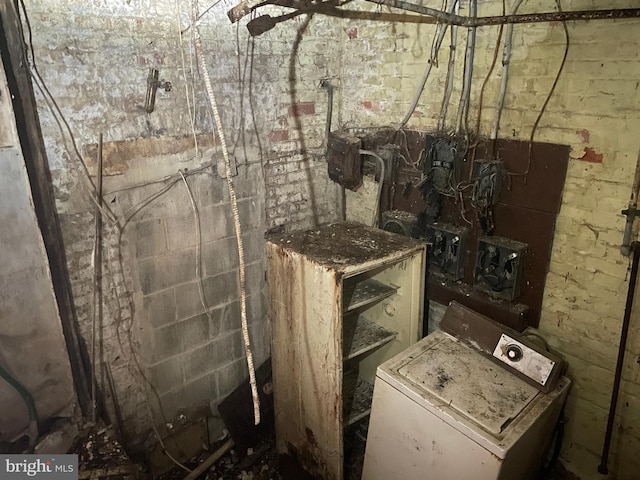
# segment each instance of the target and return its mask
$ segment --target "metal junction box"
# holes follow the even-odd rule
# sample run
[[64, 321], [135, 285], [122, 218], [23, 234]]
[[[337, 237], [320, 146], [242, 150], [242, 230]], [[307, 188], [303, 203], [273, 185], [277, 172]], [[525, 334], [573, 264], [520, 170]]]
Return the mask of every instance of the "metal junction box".
[[434, 223], [426, 227], [426, 236], [428, 240], [432, 245], [429, 249], [429, 265], [432, 266], [431, 271], [439, 273], [454, 281], [462, 279], [464, 275], [464, 266], [466, 255], [466, 249], [467, 231], [465, 228], [443, 223]]
[[391, 232], [399, 234], [408, 237], [413, 237], [414, 229], [416, 228], [417, 218], [416, 214], [399, 210], [390, 210], [382, 213], [382, 229]]
[[519, 297], [522, 283], [524, 259], [527, 249], [527, 244], [500, 237], [480, 237], [474, 279], [474, 288], [485, 292], [494, 297], [512, 301]]

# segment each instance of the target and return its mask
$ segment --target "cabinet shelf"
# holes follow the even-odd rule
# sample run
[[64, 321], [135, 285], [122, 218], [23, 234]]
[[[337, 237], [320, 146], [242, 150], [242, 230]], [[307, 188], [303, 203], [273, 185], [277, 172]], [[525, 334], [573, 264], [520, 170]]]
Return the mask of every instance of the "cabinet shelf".
[[390, 286], [373, 279], [368, 279], [359, 281], [355, 279], [351, 281], [345, 282], [343, 290], [343, 312], [347, 313], [392, 295], [397, 291], [396, 287]]
[[422, 242], [376, 228], [349, 222], [343, 222], [285, 234], [275, 233], [269, 236], [266, 248], [272, 342], [272, 365], [277, 394], [274, 399], [276, 411], [287, 413], [275, 416], [277, 452], [297, 455], [303, 467], [315, 478], [330, 480], [360, 478], [358, 464], [364, 452], [365, 435], [360, 432], [361, 425], [369, 420], [377, 367], [416, 342], [422, 329], [423, 300], [427, 245]]
[[373, 395], [373, 384], [359, 377], [357, 372], [351, 371], [344, 374], [343, 385], [343, 428], [349, 427], [370, 414], [371, 410], [371, 403]]
[[395, 339], [396, 333], [392, 331], [388, 330], [373, 322], [368, 320], [363, 315], [351, 315], [344, 318], [343, 327], [343, 336], [344, 360], [349, 360], [383, 345]]

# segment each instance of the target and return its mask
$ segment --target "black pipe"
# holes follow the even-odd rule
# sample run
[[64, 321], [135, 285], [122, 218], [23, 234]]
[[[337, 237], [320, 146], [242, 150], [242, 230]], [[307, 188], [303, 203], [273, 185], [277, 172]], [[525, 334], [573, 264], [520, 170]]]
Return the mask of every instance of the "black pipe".
[[438, 10], [402, 0], [366, 0], [370, 2], [433, 17], [441, 23], [466, 27], [476, 27], [507, 24], [551, 22], [560, 21], [595, 20], [606, 20], [626, 18], [640, 18], [640, 9], [636, 8], [554, 12], [482, 17], [467, 17]]
[[617, 403], [622, 373], [626, 345], [634, 297], [637, 276], [640, 259], [640, 243], [636, 241], [631, 243], [631, 249], [633, 252], [633, 257], [623, 322], [617, 362], [607, 426], [601, 459], [601, 463], [598, 467], [598, 472], [604, 475], [608, 474], [608, 458]]
[[27, 408], [29, 419], [29, 446], [30, 454], [36, 442], [39, 435], [39, 430], [36, 406], [33, 398], [29, 391], [15, 378], [4, 368], [0, 364], [0, 377], [4, 379], [7, 383], [17, 391], [22, 398]]

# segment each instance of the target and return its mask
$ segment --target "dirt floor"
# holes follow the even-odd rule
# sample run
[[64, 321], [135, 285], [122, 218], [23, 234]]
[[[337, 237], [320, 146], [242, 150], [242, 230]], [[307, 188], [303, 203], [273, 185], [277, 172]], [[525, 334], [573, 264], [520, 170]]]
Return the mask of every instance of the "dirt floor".
[[[313, 480], [291, 457], [277, 454], [272, 436], [254, 448], [249, 450], [243, 458], [233, 448], [224, 455], [207, 471], [199, 479], [204, 480]], [[132, 463], [110, 428], [98, 428], [85, 434], [83, 438], [77, 441], [71, 453], [79, 453], [80, 480], [150, 480], [154, 478], [144, 465]], [[211, 445], [210, 451], [205, 452], [183, 465], [189, 469], [194, 469], [226, 441], [222, 439]], [[542, 480], [581, 480], [563, 468], [559, 463], [553, 473]], [[154, 480], [183, 480], [188, 473], [182, 468], [175, 467], [163, 475], [156, 476]], [[361, 456], [356, 456], [346, 480], [359, 480], [358, 460]]]

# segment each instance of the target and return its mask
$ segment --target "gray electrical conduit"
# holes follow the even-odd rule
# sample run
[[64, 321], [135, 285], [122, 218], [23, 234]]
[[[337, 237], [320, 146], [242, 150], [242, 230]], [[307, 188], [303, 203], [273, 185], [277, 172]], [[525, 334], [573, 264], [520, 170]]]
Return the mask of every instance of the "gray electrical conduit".
[[[496, 109], [496, 115], [490, 137], [491, 141], [497, 139], [499, 129], [499, 125], [502, 111], [506, 94], [509, 67], [511, 55], [513, 30], [514, 24], [508, 24], [505, 31], [505, 36], [502, 61], [503, 67], [501, 82], [501, 86]], [[523, 0], [515, 0], [509, 13], [511, 15], [515, 15]]]
[[[458, 25], [452, 25], [451, 30], [451, 37], [450, 52], [448, 64], [447, 76], [444, 95], [438, 122], [438, 131], [443, 131], [445, 127], [447, 111], [453, 89], [455, 69], [455, 62], [457, 42], [457, 35]], [[459, 2], [456, 2], [454, 13], [457, 15], [459, 12]]]
[[[475, 49], [476, 31], [476, 27], [468, 27], [467, 44], [465, 56], [465, 64], [463, 84], [456, 121], [456, 130], [461, 132], [463, 120], [466, 119], [470, 101], [471, 88], [473, 72], [473, 68]], [[470, 18], [475, 18], [477, 15], [477, 0], [470, 0], [470, 9], [469, 14]]]
[[[437, 39], [432, 47], [431, 54], [424, 72], [423, 77], [414, 97], [414, 99], [405, 116], [402, 120], [399, 127], [400, 129], [406, 125], [414, 111], [424, 90], [426, 83], [433, 65], [436, 61], [437, 54], [441, 45], [447, 28], [447, 24], [440, 24], [438, 27]], [[458, 3], [458, 0], [452, 0], [452, 1], [447, 12], [452, 13]]]
[[380, 177], [376, 200], [372, 224], [373, 228], [378, 226], [378, 221], [379, 207], [381, 195], [385, 174], [385, 162], [383, 158], [382, 158], [374, 152], [366, 150], [361, 150], [358, 152], [362, 155], [368, 155], [374, 158], [378, 161], [380, 168]]
[[37, 413], [34, 400], [28, 390], [6, 370], [0, 365], [0, 376], [12, 387], [19, 393], [27, 407], [29, 418], [29, 448], [32, 450], [39, 435]]
[[326, 155], [328, 147], [329, 140], [329, 136], [331, 129], [332, 120], [333, 100], [334, 87], [331, 83], [329, 79], [323, 79], [320, 83], [320, 87], [327, 90], [328, 99], [326, 120], [325, 127], [325, 143], [324, 154]]
[[257, 426], [260, 422], [260, 405], [256, 382], [255, 370], [248, 331], [246, 304], [246, 288], [244, 254], [244, 250], [236, 196], [232, 176], [230, 160], [222, 125], [204, 54], [199, 28], [197, 21], [198, 0], [192, 0], [192, 21], [195, 48], [199, 67], [202, 73], [213, 116], [220, 141], [223, 157], [225, 161], [225, 171], [235, 229], [239, 262], [241, 321], [242, 333], [248, 368], [254, 411], [254, 421]]

